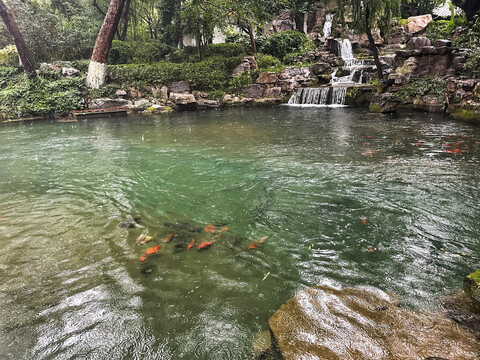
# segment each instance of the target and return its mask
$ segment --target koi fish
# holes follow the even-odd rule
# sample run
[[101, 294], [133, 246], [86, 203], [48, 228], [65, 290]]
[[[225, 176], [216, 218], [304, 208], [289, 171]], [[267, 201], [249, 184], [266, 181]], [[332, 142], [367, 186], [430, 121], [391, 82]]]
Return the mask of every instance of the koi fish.
[[371, 253], [374, 253], [375, 251], [376, 250], [372, 247], [367, 250]]
[[453, 152], [457, 154], [459, 154], [463, 151], [461, 149], [455, 148], [454, 150], [453, 148]]
[[150, 240], [151, 242], [152, 237], [150, 236], [144, 235], [146, 234], [141, 234], [136, 240], [138, 245], [142, 245], [148, 243]]
[[376, 154], [378, 152], [375, 150], [367, 150], [362, 154], [365, 156], [372, 156]]
[[222, 228], [218, 231], [221, 233], [229, 230], [229, 227], [227, 226]]
[[168, 234], [167, 237], [166, 236], [163, 240], [168, 243], [169, 242], [170, 242], [175, 235], [176, 234]]
[[194, 239], [192, 239], [192, 241], [188, 246], [188, 250], [189, 250], [195, 246], [196, 240]]
[[145, 253], [140, 257], [140, 261], [142, 262], [145, 262], [146, 260], [146, 255]]
[[212, 241], [208, 242], [202, 242], [202, 243], [198, 245], [198, 250], [206, 249], [215, 243]]
[[216, 231], [216, 227], [213, 225], [207, 225], [204, 229], [206, 232], [211, 233], [215, 233]]
[[249, 249], [258, 249], [260, 245], [264, 243], [267, 239], [269, 237], [265, 236], [267, 237], [263, 237], [257, 242], [252, 242], [249, 247]]
[[420, 141], [416, 143], [415, 146], [422, 146], [424, 143], [421, 141]]
[[362, 219], [362, 224], [366, 225], [367, 224], [367, 220], [366, 219]]
[[156, 253], [162, 248], [162, 245], [157, 245], [157, 246], [150, 248], [147, 249], [145, 253], [146, 254], [148, 255]]

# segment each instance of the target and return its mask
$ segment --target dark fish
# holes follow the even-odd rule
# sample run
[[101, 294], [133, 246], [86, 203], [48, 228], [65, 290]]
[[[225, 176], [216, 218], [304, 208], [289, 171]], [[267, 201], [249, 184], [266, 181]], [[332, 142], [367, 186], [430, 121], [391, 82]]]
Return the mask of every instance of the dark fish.
[[230, 246], [230, 249], [234, 250], [237, 247], [241, 245], [243, 241], [247, 240], [246, 238], [242, 237], [237, 237]]
[[140, 220], [140, 217], [134, 217], [136, 218], [131, 218], [123, 222], [118, 225], [119, 228], [135, 228], [137, 224]]

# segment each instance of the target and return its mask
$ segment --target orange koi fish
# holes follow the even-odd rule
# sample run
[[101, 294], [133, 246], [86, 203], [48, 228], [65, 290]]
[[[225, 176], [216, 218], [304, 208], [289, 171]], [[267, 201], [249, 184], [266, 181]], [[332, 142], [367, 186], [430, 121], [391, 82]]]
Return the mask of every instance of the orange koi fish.
[[362, 224], [366, 225], [367, 224], [367, 220], [366, 219], [362, 219]]
[[212, 241], [208, 242], [202, 242], [202, 243], [198, 245], [198, 250], [206, 249], [215, 243]]
[[218, 231], [221, 233], [229, 230], [229, 227], [227, 226], [225, 227], [224, 227]]
[[145, 253], [146, 254], [148, 255], [156, 253], [162, 248], [162, 245], [157, 245], [157, 246], [150, 248], [147, 249]]
[[196, 240], [194, 239], [192, 239], [192, 241], [188, 246], [188, 250], [189, 250], [193, 247], [195, 246]]
[[142, 262], [145, 262], [146, 260], [146, 255], [145, 253], [140, 257], [140, 261]]
[[151, 242], [152, 237], [148, 236], [144, 234], [141, 234], [136, 240], [138, 245], [142, 245], [148, 243], [150, 240]]
[[170, 242], [175, 235], [176, 234], [168, 234], [167, 237], [166, 236], [163, 240], [168, 243], [169, 242]]
[[461, 149], [455, 148], [454, 150], [453, 148], [453, 152], [457, 154], [459, 154], [463, 151]]
[[259, 245], [258, 243], [254, 242], [252, 242], [249, 247], [249, 249], [258, 249]]
[[262, 243], [263, 244], [266, 241], [268, 237], [263, 237], [257, 242], [252, 242], [249, 247], [249, 249], [258, 249]]
[[375, 150], [367, 150], [362, 154], [365, 156], [372, 156], [376, 154], [378, 152]]
[[215, 233], [216, 231], [216, 227], [213, 225], [207, 225], [204, 229], [206, 232], [211, 233]]

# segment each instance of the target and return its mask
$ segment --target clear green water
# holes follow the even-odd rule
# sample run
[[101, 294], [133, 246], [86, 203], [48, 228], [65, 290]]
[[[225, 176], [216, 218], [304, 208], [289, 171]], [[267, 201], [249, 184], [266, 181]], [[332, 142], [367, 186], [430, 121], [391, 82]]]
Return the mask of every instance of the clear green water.
[[[82, 121], [75, 123], [24, 123], [0, 127], [0, 358], [37, 359], [246, 359], [256, 334], [268, 329], [267, 321], [276, 309], [303, 287], [314, 285], [350, 286], [371, 285], [397, 293], [406, 306], [432, 308], [440, 296], [461, 286], [462, 277], [480, 266], [479, 188], [480, 160], [480, 128], [421, 113], [401, 118], [375, 117], [356, 109], [297, 109], [284, 107], [275, 109], [249, 109]], [[190, 222], [196, 228], [223, 221], [229, 223], [229, 229], [208, 251], [183, 250], [192, 238], [210, 240], [212, 234], [180, 232], [178, 237], [143, 264], [138, 260], [147, 246], [138, 246], [135, 239], [143, 232], [154, 236], [148, 247], [163, 243], [162, 238], [173, 231], [164, 222]], [[140, 214], [142, 227], [133, 229], [118, 228], [120, 222]], [[250, 243], [269, 236], [257, 251], [248, 249]], [[460, 154], [444, 152], [462, 149]]]

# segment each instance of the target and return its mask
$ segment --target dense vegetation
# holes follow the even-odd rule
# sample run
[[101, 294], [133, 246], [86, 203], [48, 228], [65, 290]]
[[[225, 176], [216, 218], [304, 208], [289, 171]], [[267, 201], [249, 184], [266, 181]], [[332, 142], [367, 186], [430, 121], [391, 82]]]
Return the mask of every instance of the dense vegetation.
[[[298, 28], [302, 30], [304, 14], [312, 10], [320, 1], [290, 0], [255, 1], [251, 0], [125, 0], [125, 6], [108, 56], [107, 85], [101, 92], [108, 93], [109, 89], [132, 86], [143, 87], [167, 85], [173, 81], [187, 80], [193, 89], [212, 93], [233, 92], [255, 81], [258, 71], [245, 74], [235, 79], [230, 79], [230, 74], [245, 55], [255, 54], [260, 70], [278, 71], [287, 66], [296, 64], [301, 55], [317, 47], [302, 31], [286, 31], [270, 35], [265, 31], [277, 15], [288, 10], [293, 16]], [[5, 25], [0, 24], [0, 112], [3, 117], [64, 114], [83, 105], [83, 98], [93, 95], [84, 85], [84, 77], [95, 40], [108, 8], [109, 0], [6, 0], [6, 4], [12, 11], [38, 68], [41, 63], [62, 60], [74, 61], [74, 66], [82, 72], [77, 77], [65, 78], [54, 72], [42, 73], [37, 80], [27, 77], [18, 70], [18, 55]], [[363, 34], [373, 27], [380, 27], [385, 34], [394, 15], [398, 19], [431, 11], [440, 1], [426, 0], [422, 1], [400, 0], [379, 1], [339, 0], [336, 23], [342, 24], [348, 12], [354, 15], [348, 26]], [[433, 41], [455, 35], [454, 46], [472, 49], [467, 55], [466, 75], [473, 75], [480, 67], [480, 18], [476, 17], [469, 23], [463, 18], [435, 21], [429, 25], [425, 35]], [[210, 44], [216, 30], [226, 34], [227, 44]], [[184, 38], [187, 34], [195, 46], [183, 46]]]

